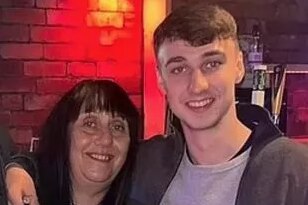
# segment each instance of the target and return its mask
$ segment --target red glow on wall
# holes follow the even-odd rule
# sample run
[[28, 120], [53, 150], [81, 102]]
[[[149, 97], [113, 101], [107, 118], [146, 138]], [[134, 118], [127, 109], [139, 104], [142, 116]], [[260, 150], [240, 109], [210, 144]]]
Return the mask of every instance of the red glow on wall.
[[[129, 1], [125, 0], [89, 0], [89, 5], [88, 12], [86, 16], [86, 23], [87, 27], [106, 28], [120, 29], [124, 29], [125, 25], [124, 26], [125, 20], [125, 12], [134, 12], [134, 7]], [[111, 31], [102, 31], [98, 30], [96, 36], [99, 43], [103, 45], [112, 45], [117, 39], [121, 37], [117, 32]]]
[[77, 82], [83, 79], [94, 78], [103, 78], [112, 79], [121, 85], [126, 90], [140, 110], [143, 110], [142, 89], [142, 51], [143, 47], [142, 24], [142, 0], [106, 0], [102, 1], [86, 0], [19, 1], [13, 2], [0, 0], [1, 8], [1, 18], [0, 25], [1, 29], [0, 56], [0, 124], [8, 128], [15, 142], [23, 149], [27, 149], [32, 137], [37, 137], [42, 123], [57, 100], [70, 88]]
[[164, 125], [165, 121], [166, 103], [163, 95], [160, 91], [157, 84], [156, 71], [156, 67], [155, 58], [153, 50], [153, 41], [152, 37], [155, 29], [158, 25], [164, 18], [167, 12], [167, 0], [144, 0], [143, 14], [144, 42], [144, 71], [143, 75], [144, 79], [144, 113], [145, 117], [144, 121], [145, 127], [145, 138], [147, 139], [154, 135], [159, 134], [163, 134], [165, 129]]

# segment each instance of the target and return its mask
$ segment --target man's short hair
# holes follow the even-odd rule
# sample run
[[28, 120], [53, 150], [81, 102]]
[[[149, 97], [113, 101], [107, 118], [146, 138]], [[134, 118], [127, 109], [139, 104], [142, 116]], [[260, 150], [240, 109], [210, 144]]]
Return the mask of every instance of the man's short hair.
[[157, 57], [159, 46], [167, 40], [169, 41], [182, 40], [186, 41], [193, 46], [201, 46], [210, 43], [216, 39], [223, 39], [232, 38], [237, 40], [237, 27], [236, 22], [232, 15], [224, 9], [216, 5], [211, 5], [203, 2], [199, 2], [194, 4], [192, 3], [177, 8], [170, 13], [165, 19], [156, 29], [154, 33], [154, 50]]

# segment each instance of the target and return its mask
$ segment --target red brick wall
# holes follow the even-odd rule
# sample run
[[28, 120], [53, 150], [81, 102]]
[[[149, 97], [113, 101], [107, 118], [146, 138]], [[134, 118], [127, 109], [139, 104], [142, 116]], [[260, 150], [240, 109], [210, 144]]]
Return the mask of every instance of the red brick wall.
[[15, 142], [22, 148], [28, 148], [31, 138], [37, 136], [39, 128], [46, 117], [50, 109], [63, 93], [75, 84], [79, 80], [87, 78], [111, 78], [123, 85], [139, 108], [142, 108], [141, 86], [142, 40], [142, 0], [4, 0], [0, 0], [0, 124], [8, 127]]

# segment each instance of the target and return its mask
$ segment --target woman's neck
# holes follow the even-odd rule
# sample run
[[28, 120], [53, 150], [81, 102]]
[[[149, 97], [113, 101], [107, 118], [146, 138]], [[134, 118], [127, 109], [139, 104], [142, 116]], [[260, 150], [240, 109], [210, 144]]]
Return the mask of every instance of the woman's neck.
[[83, 186], [75, 186], [77, 185], [73, 186], [72, 195], [72, 201], [74, 205], [88, 205], [90, 204], [97, 205], [102, 201], [106, 194], [108, 190], [108, 188], [104, 189], [100, 189], [91, 187]]

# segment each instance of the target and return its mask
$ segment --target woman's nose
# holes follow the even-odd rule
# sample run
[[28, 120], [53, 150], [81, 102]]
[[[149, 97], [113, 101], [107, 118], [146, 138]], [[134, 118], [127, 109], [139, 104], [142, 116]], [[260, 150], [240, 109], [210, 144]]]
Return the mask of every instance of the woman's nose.
[[110, 132], [106, 131], [100, 131], [100, 133], [98, 133], [96, 138], [95, 140], [95, 144], [98, 145], [102, 145], [107, 146], [112, 144], [113, 142], [113, 137]]

